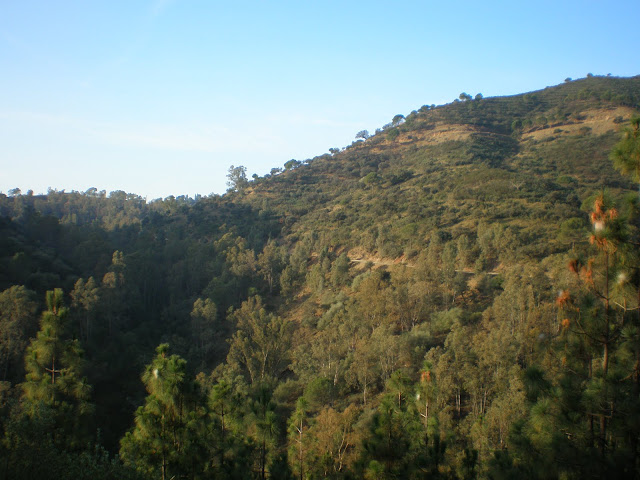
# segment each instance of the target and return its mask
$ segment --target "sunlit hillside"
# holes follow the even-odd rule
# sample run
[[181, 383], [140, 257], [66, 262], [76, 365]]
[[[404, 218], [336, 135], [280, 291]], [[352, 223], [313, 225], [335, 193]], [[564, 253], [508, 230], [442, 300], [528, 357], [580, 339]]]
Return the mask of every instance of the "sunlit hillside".
[[638, 175], [640, 78], [590, 77], [511, 97], [485, 98], [464, 93], [451, 104], [416, 106], [415, 112], [395, 115], [375, 132], [356, 132], [353, 144], [310, 159], [293, 159], [263, 177], [247, 178], [243, 166], [229, 169], [229, 192], [221, 196], [167, 198], [149, 203], [133, 193], [98, 191], [0, 194], [0, 456], [0, 478], [182, 478], [201, 479], [638, 478], [640, 474], [640, 285]]

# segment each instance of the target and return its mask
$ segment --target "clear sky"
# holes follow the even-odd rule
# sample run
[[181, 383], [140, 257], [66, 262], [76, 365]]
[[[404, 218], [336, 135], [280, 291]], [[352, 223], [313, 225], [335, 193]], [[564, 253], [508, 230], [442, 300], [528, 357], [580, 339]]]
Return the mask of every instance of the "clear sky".
[[223, 193], [229, 165], [246, 165], [248, 173], [262, 175], [292, 158], [303, 160], [351, 143], [358, 130], [376, 130], [397, 114], [407, 114], [425, 104], [448, 104], [462, 92], [492, 96], [517, 94], [593, 74], [621, 76], [640, 75], [637, 31], [640, 8], [639, 0], [469, 1], [318, 1], [118, 0], [102, 1], [0, 0], [0, 192], [16, 187], [44, 194], [49, 187], [60, 190], [122, 190], [152, 199], [169, 196]]

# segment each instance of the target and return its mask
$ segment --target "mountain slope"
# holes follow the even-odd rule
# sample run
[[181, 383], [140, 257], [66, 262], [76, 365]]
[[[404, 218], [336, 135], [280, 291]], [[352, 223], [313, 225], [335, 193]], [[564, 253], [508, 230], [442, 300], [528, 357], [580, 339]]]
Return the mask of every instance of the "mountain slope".
[[[139, 379], [164, 384], [163, 359], [172, 359], [182, 386], [158, 397], [180, 406], [179, 427], [191, 447], [175, 448], [175, 439], [165, 438], [172, 471], [181, 476], [187, 465], [195, 478], [245, 478], [248, 471], [269, 473], [274, 478], [290, 478], [291, 470], [316, 478], [550, 478], [625, 478], [638, 467], [639, 296], [637, 188], [615, 171], [608, 156], [640, 102], [640, 78], [593, 77], [513, 97], [466, 99], [442, 106], [425, 106], [344, 149], [303, 162], [288, 162], [286, 171], [256, 179], [234, 193], [195, 199], [170, 197], [149, 204], [134, 194], [95, 191], [0, 197], [0, 330], [5, 340], [0, 357], [0, 422], [7, 428], [0, 455], [7, 470], [31, 461], [33, 446], [48, 448], [52, 458], [72, 444], [61, 434], [53, 444], [46, 422], [21, 431], [20, 409], [8, 408], [24, 400], [21, 365], [34, 325], [35, 298], [44, 299], [46, 290], [63, 286], [69, 311], [68, 335], [84, 348], [95, 409], [91, 425], [82, 425], [86, 434], [99, 428], [103, 443], [144, 476], [162, 476], [140, 427], [155, 417], [153, 409], [135, 407], [153, 404], [155, 386], [145, 393]], [[591, 229], [590, 212], [607, 228]], [[601, 287], [615, 286], [611, 303]]]
[[[618, 139], [620, 127], [640, 104], [640, 77], [625, 79], [593, 77], [522, 95], [463, 101], [437, 107], [425, 107], [408, 115], [405, 122], [397, 127], [388, 126], [364, 142], [356, 142], [338, 154], [317, 157], [296, 168], [270, 178], [258, 179], [245, 196], [234, 200], [272, 210], [282, 216], [291, 233], [315, 230], [329, 237], [328, 243], [335, 246], [363, 247], [371, 253], [386, 256], [414, 256], [416, 243], [424, 240], [433, 229], [440, 229], [455, 238], [462, 233], [471, 234], [479, 222], [496, 223], [513, 228], [527, 244], [552, 242], [539, 255], [567, 247], [565, 243], [556, 244], [554, 231], [565, 221], [586, 216], [580, 212], [581, 203], [595, 191], [604, 188], [617, 192], [632, 186], [614, 171], [608, 159], [608, 152]], [[394, 248], [379, 246], [390, 241]]]

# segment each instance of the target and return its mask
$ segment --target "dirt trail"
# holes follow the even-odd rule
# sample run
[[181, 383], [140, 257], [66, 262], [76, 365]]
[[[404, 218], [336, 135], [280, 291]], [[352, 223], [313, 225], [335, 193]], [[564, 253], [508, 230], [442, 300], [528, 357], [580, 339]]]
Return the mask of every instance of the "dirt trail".
[[[371, 258], [366, 258], [350, 259], [350, 263], [361, 264], [372, 263], [374, 267], [387, 266], [403, 265], [409, 268], [415, 268], [415, 264], [406, 263], [400, 258], [395, 260], [374, 258], [370, 257]], [[455, 270], [456, 273], [464, 273], [470, 275], [477, 273], [470, 269], [463, 269], [461, 270]], [[500, 272], [496, 271], [485, 272], [488, 275], [499, 275]]]
[[414, 268], [415, 265], [403, 262], [399, 259], [395, 260], [384, 259], [366, 258], [362, 258], [360, 259], [350, 259], [351, 264], [352, 263], [365, 264], [371, 262], [375, 267], [383, 266], [404, 265], [410, 268]]

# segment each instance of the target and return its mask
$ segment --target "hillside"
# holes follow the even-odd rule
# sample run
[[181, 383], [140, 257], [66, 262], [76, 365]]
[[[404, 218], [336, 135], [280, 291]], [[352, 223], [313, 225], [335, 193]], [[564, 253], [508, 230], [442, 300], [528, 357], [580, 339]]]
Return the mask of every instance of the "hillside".
[[[631, 188], [631, 184], [615, 173], [607, 154], [618, 139], [621, 127], [637, 107], [640, 78], [618, 79], [592, 77], [520, 96], [471, 100], [412, 112], [401, 126], [386, 128], [364, 142], [358, 142], [332, 156], [324, 155], [272, 178], [259, 179], [243, 199], [234, 199], [260, 209], [266, 206], [286, 219], [291, 234], [317, 229], [327, 236], [325, 242], [332, 246], [361, 247], [385, 257], [414, 256], [419, 248], [415, 244], [427, 239], [435, 227], [453, 238], [473, 234], [479, 222], [508, 227], [530, 247], [532, 254], [544, 256], [567, 247], [557, 235], [561, 223], [576, 218], [587, 219], [580, 207], [586, 198], [603, 188], [616, 192]], [[375, 242], [390, 245], [386, 248], [379, 248]]]
[[[635, 174], [621, 175], [609, 157], [623, 137], [640, 144], [629, 123], [640, 109], [640, 78], [589, 77], [527, 94], [493, 98], [463, 96], [451, 104], [424, 106], [341, 149], [308, 160], [287, 162], [285, 169], [242, 183], [223, 196], [169, 198], [148, 203], [133, 193], [98, 191], [0, 196], [0, 424], [4, 432], [0, 461], [7, 478], [55, 478], [55, 472], [79, 468], [97, 478], [632, 478], [640, 477], [640, 384], [638, 203]], [[48, 458], [48, 469], [35, 464], [33, 458]]]

